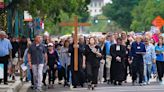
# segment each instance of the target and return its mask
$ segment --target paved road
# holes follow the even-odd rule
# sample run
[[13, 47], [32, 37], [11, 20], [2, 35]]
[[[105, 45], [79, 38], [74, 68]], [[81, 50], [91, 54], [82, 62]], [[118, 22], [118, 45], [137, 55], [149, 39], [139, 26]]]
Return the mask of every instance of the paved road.
[[[164, 92], [164, 85], [160, 85], [156, 82], [152, 82], [154, 83], [151, 83], [151, 85], [143, 86], [135, 85], [137, 86], [132, 86], [131, 83], [127, 83], [122, 85], [123, 86], [116, 86], [104, 84], [99, 84], [97, 88], [93, 91], [96, 92]], [[92, 92], [92, 91], [87, 89], [86, 87], [82, 88], [71, 89], [67, 87], [63, 87], [62, 85], [56, 85], [54, 89], [48, 89], [44, 91], [47, 92]], [[31, 83], [25, 83], [21, 90], [19, 91], [22, 92], [36, 92], [34, 91], [33, 90], [29, 88], [30, 84]]]

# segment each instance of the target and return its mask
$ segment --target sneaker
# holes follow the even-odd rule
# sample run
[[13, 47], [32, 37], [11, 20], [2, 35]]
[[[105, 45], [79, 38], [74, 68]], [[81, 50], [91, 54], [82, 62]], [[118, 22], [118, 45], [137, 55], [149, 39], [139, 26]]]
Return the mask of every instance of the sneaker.
[[73, 89], [73, 87], [70, 83], [70, 89]]
[[164, 85], [164, 81], [160, 81], [160, 85]]
[[150, 81], [148, 81], [147, 84], [150, 85]]
[[147, 85], [147, 82], [144, 82], [143, 85]]

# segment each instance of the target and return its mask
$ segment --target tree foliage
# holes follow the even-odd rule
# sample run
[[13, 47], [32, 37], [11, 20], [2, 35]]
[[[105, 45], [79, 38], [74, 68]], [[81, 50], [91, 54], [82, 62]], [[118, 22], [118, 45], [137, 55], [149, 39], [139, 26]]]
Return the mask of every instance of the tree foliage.
[[[88, 7], [87, 6], [90, 2], [90, 0], [12, 0], [12, 1], [8, 6], [7, 8], [10, 8], [13, 12], [18, 11], [19, 11], [19, 13], [23, 14], [24, 10], [29, 11], [33, 18], [40, 17], [38, 18], [44, 19], [45, 23], [45, 30], [48, 31], [53, 34], [57, 34], [62, 33], [60, 34], [65, 34], [69, 32], [71, 33], [72, 28], [65, 27], [61, 28], [58, 25], [59, 22], [62, 21], [70, 21], [74, 15], [79, 16], [82, 22], [88, 21], [87, 20], [89, 17]], [[14, 18], [13, 16], [13, 20], [14, 22]], [[14, 17], [14, 14], [13, 15]], [[65, 30], [67, 31], [64, 31]]]
[[152, 24], [151, 24], [155, 17], [160, 16], [164, 18], [164, 0], [141, 0], [138, 6], [135, 7], [132, 12], [133, 20], [131, 25], [131, 29], [135, 31], [145, 31], [149, 30]]
[[83, 17], [83, 15], [86, 16], [86, 15], [89, 16], [89, 13], [86, 11], [88, 10], [87, 6], [90, 2], [90, 0], [30, 0], [29, 3], [29, 7], [27, 8], [33, 16], [38, 16], [42, 17], [47, 16], [49, 18], [53, 18], [53, 22], [56, 23], [61, 21], [60, 14], [63, 12], [67, 13], [70, 18], [72, 14], [75, 14]]
[[[110, 19], [116, 22], [119, 26], [125, 30], [128, 30], [126, 31], [130, 30], [130, 26], [132, 22], [132, 17], [131, 12], [133, 9], [135, 5], [137, 5], [140, 0], [112, 0], [113, 3], [111, 5], [110, 3], [108, 4], [104, 7], [103, 8], [103, 14], [109, 18]], [[146, 1], [148, 0], [143, 0]]]

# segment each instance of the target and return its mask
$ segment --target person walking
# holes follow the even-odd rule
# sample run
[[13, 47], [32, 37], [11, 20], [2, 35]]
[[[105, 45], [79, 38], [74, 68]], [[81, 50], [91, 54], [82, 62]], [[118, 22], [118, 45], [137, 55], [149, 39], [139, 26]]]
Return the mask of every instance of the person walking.
[[49, 79], [48, 80], [49, 84], [49, 88], [53, 88], [54, 87], [55, 75], [55, 74], [57, 70], [57, 66], [58, 58], [59, 58], [57, 53], [54, 49], [54, 44], [52, 43], [48, 43], [48, 53], [47, 51], [48, 59], [48, 64], [47, 62], [48, 67], [48, 71]]
[[122, 46], [122, 40], [121, 38], [117, 38], [117, 43], [112, 45], [110, 49], [111, 57], [112, 55], [111, 68], [112, 73], [111, 71], [111, 77], [113, 81], [114, 85], [122, 85], [122, 81], [124, 81], [125, 77], [124, 79], [125, 73], [125, 63], [124, 58], [126, 55], [126, 48], [123, 44]]
[[146, 53], [143, 58], [144, 58], [144, 85], [150, 84], [150, 81], [149, 81], [151, 77], [151, 73], [152, 65], [154, 62], [155, 64], [156, 58], [155, 48], [154, 45], [150, 44], [150, 42], [148, 37], [145, 37], [144, 41], [146, 50]]
[[164, 50], [163, 37], [159, 37], [159, 40], [157, 46], [155, 47], [156, 55], [156, 61], [157, 69], [158, 77], [160, 84], [164, 84], [163, 80], [162, 79], [162, 78], [164, 74]]
[[64, 73], [66, 74], [64, 74], [66, 78], [64, 81], [64, 86], [70, 86], [68, 85], [70, 74], [70, 70], [71, 72], [70, 67], [70, 56], [68, 52], [69, 46], [69, 41], [67, 40], [65, 40], [64, 45], [61, 49], [61, 56], [62, 66], [64, 67], [65, 71]]
[[132, 64], [131, 62], [132, 70], [132, 85], [135, 85], [137, 79], [137, 75], [139, 75], [139, 85], [142, 86], [143, 84], [142, 85], [143, 79], [143, 73], [144, 67], [143, 56], [146, 52], [146, 50], [145, 45], [140, 41], [142, 40], [140, 35], [137, 35], [136, 37], [136, 41], [132, 43], [131, 48]]
[[30, 67], [32, 66], [33, 75], [34, 85], [34, 89], [38, 92], [38, 91], [41, 92], [42, 90], [41, 86], [42, 87], [43, 70], [44, 62], [48, 63], [47, 62], [47, 53], [45, 49], [45, 47], [42, 43], [41, 45], [41, 36], [39, 35], [37, 35], [36, 34], [35, 39], [33, 43], [30, 47], [28, 51], [28, 60]]
[[[0, 64], [3, 64], [4, 66], [4, 84], [7, 85], [8, 85], [8, 79], [7, 81], [8, 77], [8, 72], [7, 74], [8, 70], [8, 61], [10, 61], [11, 63], [12, 59], [12, 46], [10, 40], [9, 40], [5, 37], [7, 36], [5, 32], [1, 30], [0, 31]], [[0, 81], [0, 85], [2, 81], [2, 80], [1, 78]]]
[[105, 60], [104, 75], [104, 80], [108, 82], [109, 85], [110, 81], [112, 84], [111, 74], [110, 76], [111, 72], [110, 70], [111, 68], [111, 60], [112, 58], [110, 54], [110, 48], [113, 43], [114, 45], [114, 38], [112, 34], [108, 34], [110, 35], [107, 35], [104, 48], [104, 51], [102, 51], [106, 54], [104, 54]]
[[[96, 41], [94, 37], [90, 37], [89, 41], [89, 45], [87, 45], [85, 49], [84, 60], [86, 64], [86, 68], [88, 81], [88, 86], [89, 90], [91, 87], [93, 91], [95, 87], [95, 86], [97, 83], [98, 79], [98, 75], [100, 63], [100, 60], [102, 56], [101, 54], [101, 50], [100, 52], [101, 48], [97, 45], [96, 46]], [[82, 66], [85, 67], [85, 65]]]

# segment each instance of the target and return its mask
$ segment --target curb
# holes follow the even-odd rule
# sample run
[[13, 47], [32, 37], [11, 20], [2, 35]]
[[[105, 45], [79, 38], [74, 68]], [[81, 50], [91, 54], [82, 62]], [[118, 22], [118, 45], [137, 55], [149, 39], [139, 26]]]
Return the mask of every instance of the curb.
[[23, 83], [21, 81], [17, 81], [9, 87], [6, 92], [19, 92], [19, 91], [23, 85]]

